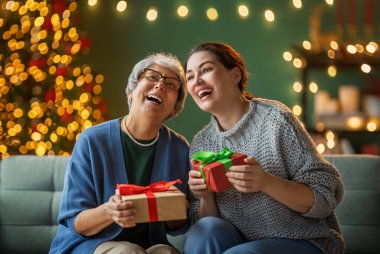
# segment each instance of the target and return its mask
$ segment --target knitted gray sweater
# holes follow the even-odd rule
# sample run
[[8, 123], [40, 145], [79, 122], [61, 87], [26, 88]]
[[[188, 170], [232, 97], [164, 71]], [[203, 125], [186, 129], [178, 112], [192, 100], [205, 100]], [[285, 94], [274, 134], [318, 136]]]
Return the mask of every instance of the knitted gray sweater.
[[[215, 194], [216, 200], [221, 217], [232, 223], [244, 236], [248, 240], [272, 238], [305, 239], [311, 241], [327, 254], [338, 254], [344, 252], [344, 242], [334, 210], [343, 197], [343, 185], [339, 174], [336, 169], [319, 155], [310, 137], [297, 119], [285, 105], [275, 101], [255, 98], [251, 101], [249, 110], [232, 129], [222, 132], [215, 117], [211, 117], [211, 122], [194, 137], [190, 150], [190, 156], [199, 151], [208, 151], [219, 152], [223, 147], [227, 147], [236, 152], [240, 152], [254, 158], [260, 163], [264, 170], [279, 177], [308, 185], [313, 191], [315, 198], [313, 206], [307, 214], [301, 214], [292, 210], [276, 201], [262, 192], [250, 193], [242, 193], [231, 187], [224, 192]], [[199, 206], [199, 200], [195, 199], [191, 201], [190, 217], [193, 223]]]

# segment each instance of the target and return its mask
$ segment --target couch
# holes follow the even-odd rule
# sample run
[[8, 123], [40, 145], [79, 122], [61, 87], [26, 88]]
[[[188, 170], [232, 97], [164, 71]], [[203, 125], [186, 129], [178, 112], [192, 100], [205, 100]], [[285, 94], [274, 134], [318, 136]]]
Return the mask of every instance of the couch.
[[[0, 161], [0, 253], [9, 253], [13, 254], [24, 253], [32, 254], [36, 253], [47, 253], [57, 228], [57, 218], [63, 182], [65, 167], [69, 157], [55, 156], [38, 157], [34, 156], [12, 156]], [[338, 155], [325, 157], [337, 167], [342, 176], [345, 187], [345, 195], [337, 210], [338, 217], [345, 237], [347, 254], [363, 254], [380, 253], [380, 157], [363, 155]], [[176, 247], [181, 248], [183, 237], [168, 238]]]

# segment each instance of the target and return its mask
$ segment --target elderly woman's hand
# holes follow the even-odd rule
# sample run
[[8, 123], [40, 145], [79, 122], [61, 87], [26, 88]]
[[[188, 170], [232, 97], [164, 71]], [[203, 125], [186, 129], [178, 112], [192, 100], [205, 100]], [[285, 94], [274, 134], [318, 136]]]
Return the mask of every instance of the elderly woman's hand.
[[133, 204], [131, 201], [123, 202], [120, 196], [121, 195], [115, 195], [111, 196], [109, 200], [105, 205], [105, 209], [107, 213], [114, 222], [124, 228], [127, 228], [136, 226], [136, 225], [133, 221], [136, 210], [133, 206]]
[[247, 158], [243, 161], [247, 164], [245, 165], [239, 165], [231, 166], [226, 174], [229, 180], [234, 186], [236, 189], [242, 192], [255, 192], [262, 191], [269, 183], [269, 177], [268, 173], [264, 171], [260, 164], [253, 158]]

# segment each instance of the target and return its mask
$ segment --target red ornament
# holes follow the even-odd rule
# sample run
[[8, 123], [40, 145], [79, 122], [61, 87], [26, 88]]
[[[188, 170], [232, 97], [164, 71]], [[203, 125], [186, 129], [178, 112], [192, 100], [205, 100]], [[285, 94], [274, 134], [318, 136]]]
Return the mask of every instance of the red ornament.
[[94, 87], [94, 84], [92, 83], [85, 83], [83, 86], [83, 90], [86, 92], [92, 92]]
[[53, 26], [51, 22], [51, 16], [47, 16], [44, 20], [44, 22], [42, 26], [42, 28], [48, 31], [53, 31]]
[[45, 58], [37, 57], [33, 57], [29, 60], [28, 65], [29, 67], [34, 66], [36, 66], [41, 69], [45, 67], [46, 67], [46, 60]]
[[67, 9], [67, 2], [64, 0], [54, 0], [52, 7], [53, 13], [56, 13], [60, 15]]
[[54, 89], [50, 89], [46, 91], [44, 98], [45, 102], [51, 101], [55, 101], [56, 96], [55, 91]]
[[86, 37], [83, 37], [79, 39], [81, 42], [81, 49], [85, 50], [89, 49], [92, 43], [90, 39], [90, 37], [89, 39], [86, 35]]
[[68, 73], [68, 67], [64, 66], [65, 67], [57, 67], [56, 72], [56, 76], [62, 76], [66, 77]]
[[65, 110], [64, 114], [60, 117], [60, 120], [65, 123], [68, 123], [73, 121], [74, 117], [73, 115], [69, 113]]
[[105, 100], [103, 99], [101, 99], [98, 105], [97, 106], [97, 107], [100, 111], [102, 114], [103, 116], [107, 111], [107, 104]]

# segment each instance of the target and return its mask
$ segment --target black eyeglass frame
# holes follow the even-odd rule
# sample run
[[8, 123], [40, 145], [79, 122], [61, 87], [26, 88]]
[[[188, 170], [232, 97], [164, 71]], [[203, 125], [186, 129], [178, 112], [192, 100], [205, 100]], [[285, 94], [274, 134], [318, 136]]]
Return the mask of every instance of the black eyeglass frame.
[[[183, 84], [182, 83], [179, 79], [172, 77], [165, 76], [160, 73], [157, 71], [149, 68], [145, 68], [142, 73], [143, 74], [144, 74], [148, 71], [148, 70], [157, 74], [160, 78], [157, 82], [162, 79], [164, 80], [165, 85], [169, 88], [173, 90], [178, 90], [176, 91], [180, 90]], [[179, 82], [179, 86], [176, 88], [171, 87], [167, 85], [166, 80], [167, 79], [172, 79]], [[145, 79], [147, 77], [144, 75]]]

